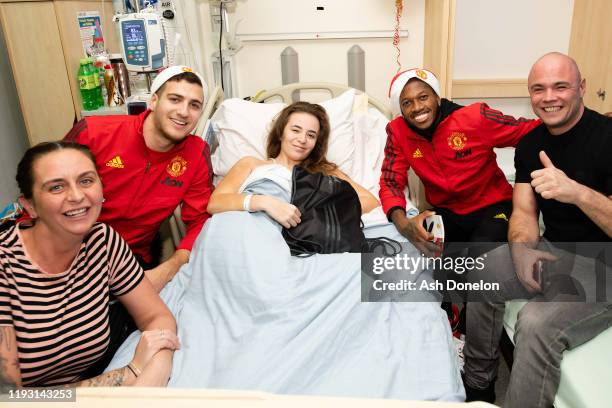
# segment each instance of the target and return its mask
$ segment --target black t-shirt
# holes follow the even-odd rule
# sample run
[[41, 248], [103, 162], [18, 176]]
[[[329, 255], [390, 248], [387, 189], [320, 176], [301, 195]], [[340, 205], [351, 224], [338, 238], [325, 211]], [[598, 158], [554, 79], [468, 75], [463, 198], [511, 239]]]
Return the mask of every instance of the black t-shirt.
[[[515, 153], [516, 183], [530, 183], [532, 179], [530, 173], [543, 167], [539, 158], [539, 151], [544, 150], [555, 166], [565, 172], [568, 177], [607, 196], [612, 195], [612, 119], [586, 108], [583, 116], [573, 128], [561, 135], [551, 135], [544, 124], [535, 128], [520, 141]], [[575, 205], [562, 203], [553, 199], [544, 199], [534, 191], [539, 209], [542, 213], [545, 227], [544, 237], [553, 242], [606, 242], [611, 240], [604, 231], [595, 224]]]

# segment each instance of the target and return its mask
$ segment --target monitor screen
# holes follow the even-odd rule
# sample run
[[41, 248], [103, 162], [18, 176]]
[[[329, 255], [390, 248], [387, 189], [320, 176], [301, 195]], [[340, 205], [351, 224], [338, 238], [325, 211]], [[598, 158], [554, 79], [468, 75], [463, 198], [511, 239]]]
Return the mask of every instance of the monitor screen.
[[143, 42], [145, 39], [144, 25], [143, 25], [142, 21], [138, 21], [134, 22], [124, 22], [123, 27], [123, 34], [124, 38], [127, 43], [134, 43]]

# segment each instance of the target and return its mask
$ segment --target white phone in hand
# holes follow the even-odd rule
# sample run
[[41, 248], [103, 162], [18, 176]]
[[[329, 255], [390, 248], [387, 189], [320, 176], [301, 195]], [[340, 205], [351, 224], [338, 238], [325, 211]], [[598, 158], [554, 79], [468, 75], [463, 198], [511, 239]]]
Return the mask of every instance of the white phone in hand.
[[433, 234], [433, 243], [443, 243], [445, 235], [443, 221], [442, 216], [438, 215], [433, 215], [425, 218], [425, 225], [427, 232]]

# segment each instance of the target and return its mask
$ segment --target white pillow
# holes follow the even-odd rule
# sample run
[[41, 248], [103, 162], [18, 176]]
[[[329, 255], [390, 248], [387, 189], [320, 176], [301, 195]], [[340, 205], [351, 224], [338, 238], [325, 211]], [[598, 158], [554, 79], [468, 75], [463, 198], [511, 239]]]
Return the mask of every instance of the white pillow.
[[[234, 164], [241, 158], [247, 156], [253, 156], [261, 159], [265, 158], [265, 147], [271, 122], [278, 113], [287, 105], [283, 103], [257, 103], [236, 99], [228, 99], [223, 102], [211, 118], [218, 145], [211, 158], [215, 175], [222, 177], [226, 175]], [[328, 160], [338, 165], [342, 171], [352, 177], [352, 161], [355, 148], [352, 117], [352, 109], [355, 90], [351, 89], [337, 97], [320, 103], [327, 111], [330, 121], [331, 130], [327, 156]]]
[[384, 148], [386, 141], [386, 126], [389, 122], [387, 118], [375, 108], [371, 108], [364, 112], [355, 113], [353, 117], [355, 146], [353, 165], [353, 173], [352, 178], [377, 197], [378, 197], [379, 186], [382, 164], [384, 157]]
[[353, 106], [355, 95], [355, 89], [350, 89], [338, 97], [318, 103], [327, 111], [330, 122], [330, 136], [328, 144], [327, 156], [327, 160], [338, 165], [341, 171], [353, 178], [353, 158], [355, 150], [355, 142], [353, 120]]
[[271, 120], [287, 105], [283, 103], [256, 103], [235, 98], [224, 101], [211, 118], [218, 145], [211, 157], [214, 173], [218, 176], [225, 176], [236, 162], [243, 157], [252, 156], [263, 159], [265, 158], [265, 146]]
[[[375, 108], [370, 107], [364, 110], [356, 111], [353, 116], [355, 135], [355, 150], [353, 164], [353, 174], [352, 178], [379, 199], [380, 181], [384, 156], [384, 150], [387, 138], [386, 127], [389, 122], [388, 118]], [[386, 224], [388, 221], [380, 205], [370, 212], [361, 217], [366, 227]], [[411, 212], [413, 216], [420, 212], [410, 198], [411, 191], [419, 187], [410, 183], [405, 190], [405, 196], [407, 203], [406, 211]]]

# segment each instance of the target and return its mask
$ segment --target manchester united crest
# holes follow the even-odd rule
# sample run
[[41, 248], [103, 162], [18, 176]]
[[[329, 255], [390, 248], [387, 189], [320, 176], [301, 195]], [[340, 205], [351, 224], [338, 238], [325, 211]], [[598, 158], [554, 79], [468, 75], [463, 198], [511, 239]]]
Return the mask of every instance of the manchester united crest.
[[425, 71], [421, 70], [416, 70], [415, 73], [416, 76], [423, 80], [426, 80], [428, 77], [427, 73]]
[[187, 161], [180, 156], [176, 156], [171, 160], [166, 169], [169, 174], [173, 177], [178, 177], [184, 174], [187, 169]]
[[449, 136], [447, 140], [448, 142], [448, 146], [454, 150], [455, 150], [459, 151], [464, 149], [467, 143], [467, 138], [464, 133], [458, 132], [452, 132], [450, 136]]

